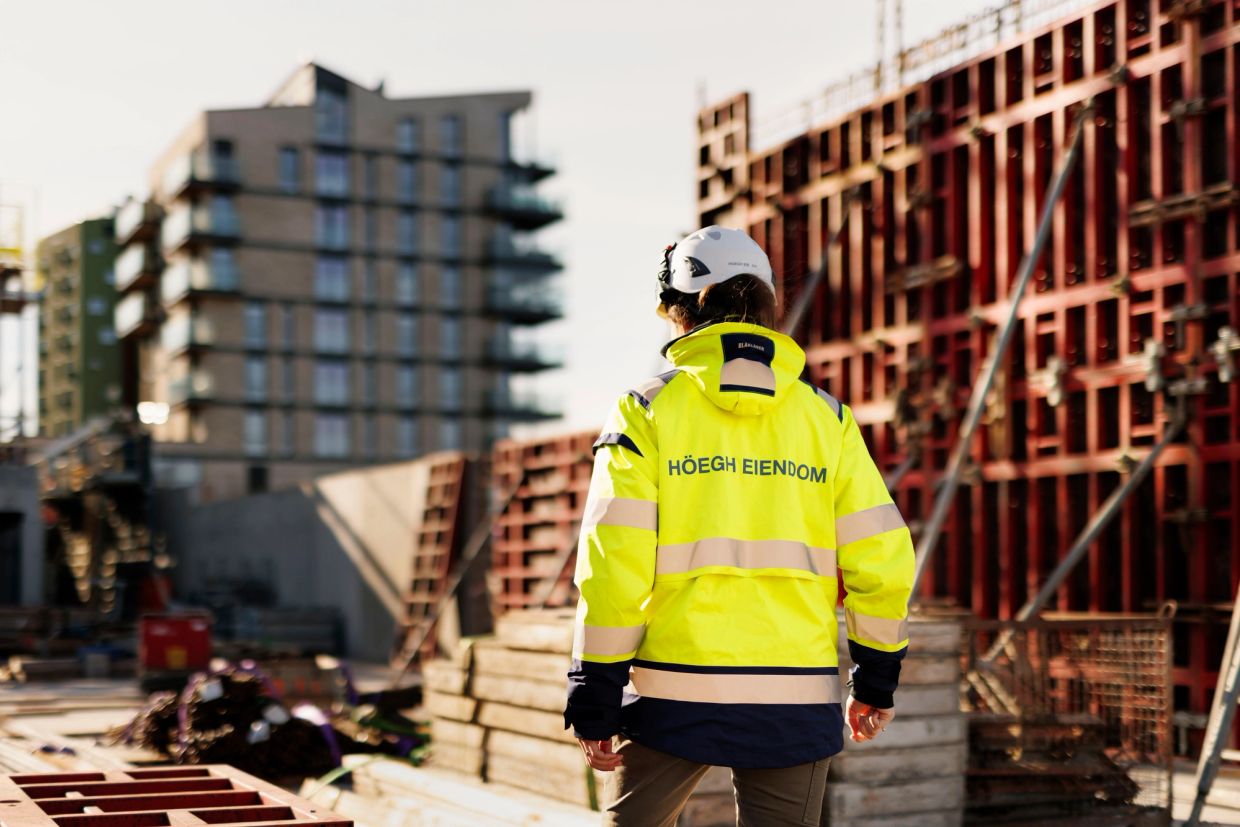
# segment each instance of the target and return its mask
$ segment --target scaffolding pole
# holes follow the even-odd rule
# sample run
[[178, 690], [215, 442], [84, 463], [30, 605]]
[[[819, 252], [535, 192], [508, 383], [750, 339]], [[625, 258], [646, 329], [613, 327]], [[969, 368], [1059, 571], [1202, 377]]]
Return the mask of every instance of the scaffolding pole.
[[1240, 646], [1240, 593], [1234, 599], [1233, 610], [1219, 680], [1216, 686], [1202, 750], [1195, 777], [1196, 792], [1190, 814], [1184, 823], [1186, 827], [1195, 827], [1199, 824], [1206, 801], [1220, 766], [1223, 750], [1228, 738], [1240, 698], [1240, 658], [1237, 651]]
[[973, 387], [972, 395], [929, 520], [918, 544], [913, 593], [916, 597], [924, 573], [936, 547], [959, 485], [962, 472], [972, 444], [972, 438], [980, 421], [988, 394], [1013, 338], [1022, 299], [1051, 233], [1055, 206], [1061, 197], [1079, 156], [1085, 118], [1093, 109], [1088, 102], [1075, 116], [1070, 144], [1044, 205], [1032, 247], [1021, 263], [1018, 277], [1011, 292], [1007, 317], [1000, 329], [993, 351], [988, 357], [980, 379]]

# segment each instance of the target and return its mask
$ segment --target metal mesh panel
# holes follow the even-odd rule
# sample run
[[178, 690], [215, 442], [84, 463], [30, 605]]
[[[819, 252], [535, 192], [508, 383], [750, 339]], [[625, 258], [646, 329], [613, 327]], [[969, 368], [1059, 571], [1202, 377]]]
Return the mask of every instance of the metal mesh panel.
[[1169, 618], [1091, 618], [1046, 620], [1028, 623], [975, 621], [969, 628], [965, 658], [965, 699], [974, 712], [970, 723], [969, 818], [973, 824], [1065, 816], [1142, 816], [1157, 824], [1171, 809], [1171, 627]]

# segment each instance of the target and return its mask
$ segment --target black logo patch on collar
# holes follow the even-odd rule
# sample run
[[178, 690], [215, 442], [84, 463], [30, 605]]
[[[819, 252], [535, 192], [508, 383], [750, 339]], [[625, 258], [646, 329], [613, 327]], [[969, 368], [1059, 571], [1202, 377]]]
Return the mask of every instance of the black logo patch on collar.
[[775, 345], [773, 340], [767, 337], [749, 333], [726, 333], [721, 335], [724, 362], [736, 359], [745, 359], [769, 366], [773, 361], [775, 354]]

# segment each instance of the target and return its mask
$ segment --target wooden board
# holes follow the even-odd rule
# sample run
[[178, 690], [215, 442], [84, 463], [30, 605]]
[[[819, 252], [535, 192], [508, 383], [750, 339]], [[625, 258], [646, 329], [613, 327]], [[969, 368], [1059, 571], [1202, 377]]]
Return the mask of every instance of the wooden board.
[[562, 712], [565, 708], [567, 692], [566, 683], [555, 683], [517, 678], [498, 677], [478, 674], [474, 676], [472, 683], [472, 693], [477, 699], [502, 702], [516, 706], [532, 708], [552, 712]]
[[493, 754], [488, 756], [487, 773], [488, 781], [502, 783], [541, 794], [560, 801], [597, 808], [603, 796], [604, 782], [595, 781], [592, 789], [588, 774], [592, 772], [579, 757], [578, 768], [574, 770], [550, 769], [521, 758]]
[[906, 686], [902, 685], [895, 694], [895, 709], [898, 716], [946, 715], [960, 712], [960, 693], [958, 683], [936, 685], [925, 685], [913, 684]]
[[536, 766], [570, 773], [586, 766], [583, 753], [577, 743], [568, 744], [500, 730], [491, 730], [488, 736], [486, 746], [488, 757], [501, 756], [519, 759]]
[[503, 677], [515, 677], [534, 680], [543, 680], [564, 685], [571, 663], [570, 655], [563, 653], [533, 652], [510, 649], [497, 640], [486, 640], [475, 643], [473, 656], [475, 673]]
[[483, 747], [486, 733], [484, 726], [443, 718], [431, 719], [430, 728], [432, 745], [446, 743], [464, 747], [479, 748]]
[[565, 729], [562, 714], [520, 707], [492, 701], [484, 701], [479, 704], [477, 715], [478, 722], [486, 727], [529, 735], [554, 741], [573, 744], [577, 743], [571, 732]]
[[485, 751], [480, 747], [473, 747], [444, 742], [431, 742], [428, 765], [438, 768], [451, 770], [475, 777], [482, 777], [485, 763]]
[[967, 767], [968, 749], [966, 742], [896, 749], [856, 750], [846, 747], [845, 751], [833, 758], [830, 767], [830, 782], [870, 784], [880, 784], [940, 777], [963, 776]]
[[502, 616], [496, 623], [496, 635], [499, 641], [511, 649], [569, 654], [572, 646], [574, 609], [558, 610], [537, 610], [510, 612]]
[[461, 721], [472, 721], [476, 710], [477, 699], [434, 692], [428, 692], [425, 697], [424, 706], [426, 712], [432, 717], [445, 718]]
[[447, 660], [429, 660], [422, 664], [423, 683], [426, 690], [452, 695], [466, 695], [469, 674], [469, 670]]
[[[964, 805], [964, 777], [959, 776], [952, 778], [942, 778], [876, 786], [844, 783], [828, 784], [828, 799], [833, 826], [836, 819], [853, 819], [905, 814], [921, 816], [926, 812], [947, 811], [960, 811]], [[884, 819], [883, 824], [891, 823]]]
[[871, 751], [917, 747], [931, 747], [965, 742], [968, 730], [966, 715], [958, 714], [941, 716], [903, 717], [898, 716], [879, 737], [864, 743], [846, 742], [846, 750]]

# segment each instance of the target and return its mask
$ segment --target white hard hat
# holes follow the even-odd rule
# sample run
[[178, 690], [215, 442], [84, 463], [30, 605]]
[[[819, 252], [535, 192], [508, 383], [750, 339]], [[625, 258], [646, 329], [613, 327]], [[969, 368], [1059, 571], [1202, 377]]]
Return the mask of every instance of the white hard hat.
[[759, 245], [743, 231], [711, 225], [689, 235], [669, 250], [666, 264], [660, 279], [664, 288], [670, 288], [683, 293], [695, 294], [709, 286], [743, 274], [750, 274], [760, 279], [774, 292], [773, 272], [768, 257]]

